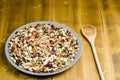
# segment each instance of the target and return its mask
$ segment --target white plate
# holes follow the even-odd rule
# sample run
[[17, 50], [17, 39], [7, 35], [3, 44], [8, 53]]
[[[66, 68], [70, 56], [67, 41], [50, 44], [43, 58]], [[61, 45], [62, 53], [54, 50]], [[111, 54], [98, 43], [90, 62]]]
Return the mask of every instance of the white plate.
[[[42, 76], [47, 76], [57, 74], [62, 72], [68, 69], [74, 65], [76, 63], [80, 56], [82, 48], [82, 43], [77, 33], [69, 27], [65, 25], [55, 22], [43, 21], [39, 22], [35, 22], [29, 23], [18, 28], [14, 31], [13, 31], [9, 37], [8, 38], [5, 45], [5, 53], [7, 58], [11, 65], [17, 69], [18, 70], [31, 75]], [[33, 25], [35, 24], [47, 24], [60, 26], [67, 29], [68, 30], [73, 34], [76, 39], [77, 37], [77, 39], [80, 44], [80, 46], [76, 55], [75, 59], [66, 67], [58, 71], [49, 73], [36, 73], [23, 69], [18, 66], [11, 60], [10, 55], [8, 51], [8, 44], [11, 38], [15, 33], [16, 32], [28, 26]]]

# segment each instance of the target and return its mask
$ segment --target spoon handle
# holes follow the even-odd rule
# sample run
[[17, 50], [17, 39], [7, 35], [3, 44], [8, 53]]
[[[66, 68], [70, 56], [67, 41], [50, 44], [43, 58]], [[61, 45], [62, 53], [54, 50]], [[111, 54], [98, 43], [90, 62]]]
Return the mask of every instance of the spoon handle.
[[105, 78], [100, 64], [99, 59], [97, 55], [96, 48], [95, 50], [95, 45], [91, 43], [91, 45], [93, 52], [94, 58], [98, 69], [101, 80], [105, 80]]

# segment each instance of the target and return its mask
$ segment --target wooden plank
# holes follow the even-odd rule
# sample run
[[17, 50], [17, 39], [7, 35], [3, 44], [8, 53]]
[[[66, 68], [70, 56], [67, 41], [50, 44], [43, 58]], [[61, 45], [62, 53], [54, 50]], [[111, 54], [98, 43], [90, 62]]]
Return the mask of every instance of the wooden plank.
[[38, 21], [51, 20], [51, 12], [52, 4], [50, 0], [35, 0], [37, 1], [29, 0], [0, 0], [0, 71], [1, 69], [0, 73], [1, 77], [0, 75], [0, 80], [51, 80], [51, 76], [47, 77], [37, 77], [24, 74], [15, 69], [10, 65], [5, 56], [4, 49], [4, 47], [5, 41], [12, 31], [21, 26], [30, 22]]
[[[102, 38], [102, 33], [101, 20], [99, 8], [100, 6], [99, 7], [100, 2], [99, 1], [91, 0], [87, 1], [89, 0], [83, 0], [80, 2], [84, 2], [81, 4], [83, 5], [82, 8], [81, 14], [82, 16], [81, 20], [82, 19], [81, 23], [82, 22], [81, 26], [86, 24], [90, 24], [95, 26], [97, 29], [97, 33], [98, 31], [95, 44], [97, 51], [100, 62], [100, 64], [102, 59], [100, 58], [102, 57], [100, 52], [101, 52], [100, 50], [103, 46], [104, 45], [99, 43], [103, 41], [101, 38]], [[83, 72], [84, 80], [100, 80], [97, 70], [94, 59], [92, 53], [90, 46], [86, 41], [87, 40], [83, 39], [84, 43], [83, 41], [84, 48], [83, 51], [84, 49], [83, 62]]]
[[104, 10], [104, 15], [106, 16], [105, 19], [105, 23], [104, 23], [107, 27], [106, 26], [106, 30], [108, 37], [107, 35], [109, 47], [109, 51], [108, 55], [110, 56], [110, 60], [108, 60], [109, 64], [109, 70], [111, 69], [111, 71], [107, 71], [109, 72], [106, 73], [110, 75], [107, 77], [112, 78], [109, 80], [120, 80], [120, 65], [119, 67], [120, 59], [119, 61], [120, 55], [120, 44], [119, 39], [120, 41], [120, 34], [119, 36], [120, 32], [119, 33], [120, 29], [120, 26], [119, 28], [120, 24], [120, 16], [119, 12], [120, 13], [119, 9], [120, 7], [119, 5], [120, 1], [118, 0], [113, 0], [115, 1], [111, 0], [109, 0], [103, 4], [107, 5]]
[[[99, 53], [98, 55], [100, 55], [100, 49], [103, 48], [103, 44], [99, 43], [103, 41], [102, 39], [101, 41], [102, 33], [102, 28], [101, 19], [99, 11], [99, 1], [95, 1], [81, 0], [65, 0], [57, 1], [59, 0], [54, 0], [53, 17], [53, 21], [56, 21], [67, 24], [68, 25], [78, 33], [83, 42], [83, 48], [81, 57], [77, 63], [70, 69], [69, 70], [55, 76], [53, 76], [53, 80], [84, 80], [100, 80], [99, 77], [97, 70], [92, 53], [90, 46], [87, 41], [83, 38], [80, 32], [82, 25], [86, 24], [90, 24], [95, 25], [98, 31], [98, 35], [96, 41], [96, 43], [97, 49]], [[102, 57], [101, 55], [100, 59], [100, 61]], [[61, 6], [61, 8], [58, 7]], [[72, 10], [69, 10], [70, 9]]]
[[[53, 0], [53, 12], [52, 17], [53, 15], [52, 20], [55, 21], [65, 24], [69, 26], [73, 29], [79, 34], [80, 34], [79, 31], [80, 31], [80, 27], [78, 26], [76, 26], [76, 24], [74, 22], [75, 19], [73, 18], [77, 15], [74, 15], [77, 13], [74, 13], [75, 8], [77, 8], [76, 3], [76, 1], [70, 0]], [[60, 74], [53, 76], [53, 80], [80, 80], [84, 79], [82, 77], [82, 62], [80, 58], [75, 65], [73, 67], [66, 71]], [[73, 7], [74, 6], [76, 7]]]

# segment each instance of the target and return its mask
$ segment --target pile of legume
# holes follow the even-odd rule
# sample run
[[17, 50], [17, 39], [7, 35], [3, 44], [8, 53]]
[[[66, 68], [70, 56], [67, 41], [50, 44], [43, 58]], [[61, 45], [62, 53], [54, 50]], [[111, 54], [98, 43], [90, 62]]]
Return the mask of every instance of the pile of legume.
[[71, 63], [74, 59], [78, 50], [80, 44], [70, 31], [59, 26], [52, 25], [46, 24], [38, 24], [34, 25], [28, 26], [27, 27], [20, 30], [15, 33], [10, 40], [8, 48], [9, 48], [9, 52], [12, 60], [17, 65], [22, 68], [36, 73], [43, 73], [54, 72], [58, 70], [60, 70], [64, 68]]

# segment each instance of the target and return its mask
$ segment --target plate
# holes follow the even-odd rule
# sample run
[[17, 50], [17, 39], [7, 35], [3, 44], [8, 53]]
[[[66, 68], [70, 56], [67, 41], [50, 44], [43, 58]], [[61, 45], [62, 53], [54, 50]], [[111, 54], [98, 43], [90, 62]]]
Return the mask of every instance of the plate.
[[[81, 40], [76, 32], [72, 29], [66, 25], [55, 22], [45, 21], [41, 21], [39, 22], [35, 22], [29, 23], [20, 27], [13, 31], [9, 37], [8, 38], [5, 45], [5, 53], [8, 60], [11, 65], [18, 70], [27, 74], [38, 76], [47, 76], [57, 74], [62, 72], [65, 71], [71, 67], [77, 62], [80, 57], [81, 52], [82, 48], [82, 44]], [[76, 39], [77, 39], [80, 44], [76, 55], [73, 61], [68, 65], [64, 68], [60, 70], [54, 72], [42, 73], [35, 73], [31, 71], [23, 69], [24, 68], [21, 68], [14, 63], [11, 59], [10, 57], [11, 57], [9, 52], [8, 49], [8, 44], [10, 41], [10, 40], [12, 37], [16, 32], [21, 30], [22, 29], [23, 29], [28, 26], [32, 25], [36, 25], [37, 24], [46, 24], [59, 26], [66, 29], [71, 32]]]

